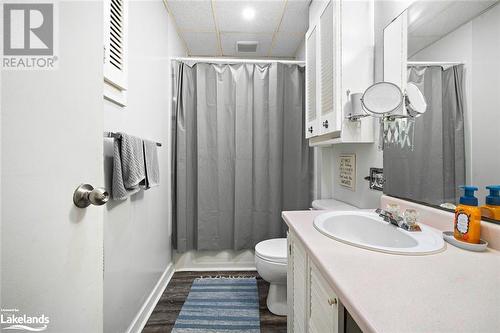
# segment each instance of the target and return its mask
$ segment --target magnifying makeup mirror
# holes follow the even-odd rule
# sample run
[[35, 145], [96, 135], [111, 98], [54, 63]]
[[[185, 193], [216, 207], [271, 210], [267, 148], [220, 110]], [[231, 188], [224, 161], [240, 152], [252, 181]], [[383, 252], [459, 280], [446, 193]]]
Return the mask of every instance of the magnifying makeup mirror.
[[425, 98], [420, 89], [416, 85], [412, 83], [408, 83], [407, 86], [405, 99], [405, 103], [408, 114], [412, 117], [418, 117], [425, 113], [427, 109], [427, 103]]
[[379, 82], [374, 84], [367, 89], [366, 90], [361, 98], [361, 102], [364, 109], [376, 117], [382, 117], [395, 111], [400, 107], [403, 101], [403, 94], [398, 86], [389, 82]]
[[[383, 117], [388, 116], [400, 118], [409, 117], [417, 117], [423, 114], [427, 109], [427, 103], [424, 96], [418, 87], [412, 83], [408, 83], [406, 91], [404, 95], [398, 86], [389, 82], [378, 82], [369, 87], [364, 93], [361, 99], [362, 108], [376, 117]], [[406, 114], [401, 115], [396, 112], [401, 106], [404, 103], [406, 110]]]

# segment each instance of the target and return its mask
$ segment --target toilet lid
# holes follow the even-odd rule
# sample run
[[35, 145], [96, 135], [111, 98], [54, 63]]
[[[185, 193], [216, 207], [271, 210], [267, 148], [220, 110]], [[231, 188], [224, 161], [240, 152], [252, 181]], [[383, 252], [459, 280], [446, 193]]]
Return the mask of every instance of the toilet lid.
[[261, 258], [265, 260], [283, 263], [287, 262], [287, 238], [277, 238], [275, 239], [271, 239], [263, 241], [259, 243], [255, 246], [255, 254]]

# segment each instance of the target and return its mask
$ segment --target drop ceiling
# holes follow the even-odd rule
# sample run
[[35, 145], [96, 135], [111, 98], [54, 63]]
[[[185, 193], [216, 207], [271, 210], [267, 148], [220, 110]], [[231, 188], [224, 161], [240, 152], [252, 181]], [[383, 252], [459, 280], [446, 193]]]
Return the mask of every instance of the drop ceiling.
[[[263, 58], [269, 57], [276, 58], [294, 58], [296, 53], [304, 38], [308, 25], [308, 11], [310, 0], [256, 0], [252, 1], [234, 0], [164, 0], [180, 36], [184, 40], [190, 56], [215, 56]], [[257, 51], [253, 53], [238, 53], [236, 45], [238, 41], [258, 41]], [[244, 19], [243, 11], [249, 8], [255, 12], [254, 18], [250, 20]]]

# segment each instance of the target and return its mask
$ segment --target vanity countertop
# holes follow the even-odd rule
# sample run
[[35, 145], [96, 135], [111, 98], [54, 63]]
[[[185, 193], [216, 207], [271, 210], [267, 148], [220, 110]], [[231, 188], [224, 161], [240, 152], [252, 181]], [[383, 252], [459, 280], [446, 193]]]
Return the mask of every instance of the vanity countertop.
[[500, 252], [489, 249], [485, 252], [471, 252], [446, 244], [447, 248], [442, 253], [420, 256], [393, 255], [363, 249], [334, 240], [318, 232], [313, 225], [313, 218], [325, 211], [289, 211], [282, 214], [283, 218], [289, 227], [303, 243], [308, 253], [329, 282], [339, 298], [364, 333], [373, 332], [395, 333], [412, 332], [437, 332], [442, 333], [455, 332], [500, 332]]

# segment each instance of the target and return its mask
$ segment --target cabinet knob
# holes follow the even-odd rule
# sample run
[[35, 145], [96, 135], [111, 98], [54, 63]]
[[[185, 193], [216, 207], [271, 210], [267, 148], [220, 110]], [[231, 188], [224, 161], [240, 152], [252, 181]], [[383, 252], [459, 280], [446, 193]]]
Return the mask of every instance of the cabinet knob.
[[330, 298], [328, 299], [328, 303], [331, 307], [333, 305], [337, 305], [337, 298]]
[[313, 128], [311, 125], [308, 129], [309, 132], [312, 133], [313, 133]]
[[325, 120], [323, 123], [323, 127], [328, 128], [328, 120]]

